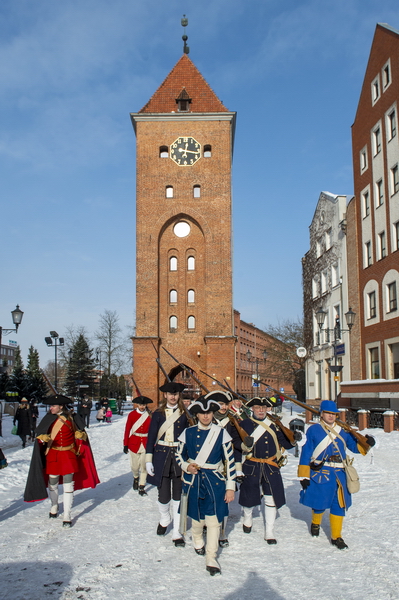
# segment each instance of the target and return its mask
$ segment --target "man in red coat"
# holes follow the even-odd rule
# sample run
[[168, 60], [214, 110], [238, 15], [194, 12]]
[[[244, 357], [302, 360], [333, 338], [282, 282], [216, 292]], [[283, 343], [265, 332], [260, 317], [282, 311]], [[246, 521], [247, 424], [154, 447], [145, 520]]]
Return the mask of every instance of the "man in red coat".
[[134, 478], [133, 485], [133, 490], [137, 490], [141, 496], [146, 496], [145, 487], [147, 477], [146, 464], [146, 454], [147, 438], [151, 419], [150, 414], [145, 405], [152, 403], [150, 398], [141, 395], [133, 400], [137, 407], [128, 416], [125, 428], [124, 439], [124, 453], [129, 454], [132, 473]]

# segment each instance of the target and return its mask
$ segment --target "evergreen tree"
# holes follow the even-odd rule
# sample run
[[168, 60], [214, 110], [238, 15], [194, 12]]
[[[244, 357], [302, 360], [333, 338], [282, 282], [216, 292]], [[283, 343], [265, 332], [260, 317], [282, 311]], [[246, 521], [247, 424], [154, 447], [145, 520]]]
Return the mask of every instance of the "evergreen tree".
[[47, 387], [40, 368], [38, 351], [32, 346], [29, 349], [26, 373], [28, 400], [34, 399], [39, 402], [42, 397], [47, 396]]
[[17, 392], [20, 399], [27, 395], [27, 377], [24, 368], [20, 350], [18, 346], [15, 353], [14, 368], [10, 380], [11, 386], [11, 390]]
[[69, 396], [80, 397], [84, 394], [93, 395], [94, 381], [94, 363], [88, 343], [84, 335], [80, 334], [70, 350], [70, 356], [67, 369], [65, 387]]
[[0, 399], [6, 399], [6, 392], [10, 390], [11, 386], [10, 379], [10, 377], [7, 370], [7, 360], [3, 358], [2, 365], [2, 371], [0, 375]]

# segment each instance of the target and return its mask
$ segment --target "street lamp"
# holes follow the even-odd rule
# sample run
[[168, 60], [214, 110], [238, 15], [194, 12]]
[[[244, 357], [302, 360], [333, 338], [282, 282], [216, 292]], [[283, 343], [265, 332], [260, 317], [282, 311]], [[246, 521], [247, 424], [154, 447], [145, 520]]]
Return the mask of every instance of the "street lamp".
[[99, 347], [95, 349], [96, 356], [95, 360], [99, 367], [99, 399], [101, 402], [101, 385], [102, 373], [101, 356], [102, 352], [100, 347]]
[[[50, 338], [49, 336], [45, 337], [45, 341], [48, 347], [49, 346], [54, 346], [55, 350], [55, 359], [54, 382], [54, 387], [58, 394], [57, 383], [58, 385], [57, 372], [57, 347], [60, 346], [64, 346], [64, 338], [60, 338], [57, 332], [55, 331], [50, 331]], [[53, 342], [53, 338], [54, 340], [54, 345]], [[57, 342], [58, 339], [58, 344]]]
[[335, 391], [335, 398], [337, 401], [337, 387], [338, 377], [337, 373], [342, 372], [343, 366], [337, 364], [337, 354], [336, 349], [337, 343], [341, 338], [341, 333], [351, 333], [355, 321], [356, 313], [350, 308], [345, 314], [345, 318], [347, 323], [348, 329], [341, 329], [339, 316], [337, 314], [335, 325], [333, 329], [323, 328], [323, 326], [327, 313], [320, 307], [316, 314], [316, 320], [319, 327], [319, 332], [323, 331], [327, 333], [327, 341], [330, 341], [330, 334], [333, 334], [334, 357], [334, 365], [329, 365], [330, 372], [334, 373]]
[[[259, 385], [259, 357], [256, 357], [253, 359], [256, 365], [256, 387], [260, 386]], [[266, 362], [268, 354], [266, 349], [264, 349], [262, 353], [264, 363]], [[248, 362], [251, 362], [252, 354], [249, 349], [246, 353], [246, 355]]]
[[21, 324], [24, 312], [20, 310], [19, 305], [16, 305], [16, 307], [12, 312], [11, 310], [13, 324], [15, 325], [15, 328], [11, 329], [7, 329], [0, 326], [0, 353], [1, 355], [1, 351], [2, 337], [3, 333], [7, 335], [14, 332], [17, 332], [18, 330], [19, 325]]

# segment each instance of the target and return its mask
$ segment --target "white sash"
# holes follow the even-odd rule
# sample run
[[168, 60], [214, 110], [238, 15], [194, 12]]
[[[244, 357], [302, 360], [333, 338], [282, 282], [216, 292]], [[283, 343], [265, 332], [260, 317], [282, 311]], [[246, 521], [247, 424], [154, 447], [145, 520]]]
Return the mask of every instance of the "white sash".
[[158, 432], [156, 442], [157, 443], [165, 432], [176, 422], [181, 415], [181, 411], [177, 408], [167, 420], [163, 423]]
[[146, 420], [148, 417], [149, 419], [149, 415], [147, 411], [144, 411], [139, 418], [133, 425], [130, 431], [130, 436], [132, 436]]
[[196, 464], [201, 467], [203, 467], [207, 460], [211, 452], [220, 433], [221, 429], [218, 425], [212, 424], [208, 432], [208, 434], [197, 456], [193, 461]]
[[230, 421], [229, 417], [225, 417], [225, 418], [219, 420], [217, 423], [219, 426], [224, 428], [229, 422]]
[[[331, 438], [335, 439], [339, 434], [341, 430], [341, 426], [336, 429], [332, 428], [328, 430], [331, 432], [331, 437], [327, 434], [319, 443], [314, 450], [312, 456], [310, 460], [312, 462], [317, 459], [320, 454], [325, 451], [328, 446], [333, 442]], [[324, 429], [322, 423], [321, 425]]]

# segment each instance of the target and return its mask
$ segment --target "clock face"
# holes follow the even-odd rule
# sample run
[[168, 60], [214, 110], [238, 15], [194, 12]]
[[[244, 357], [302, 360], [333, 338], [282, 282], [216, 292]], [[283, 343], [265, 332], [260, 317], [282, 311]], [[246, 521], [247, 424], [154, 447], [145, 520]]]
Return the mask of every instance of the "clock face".
[[170, 157], [178, 166], [191, 166], [199, 160], [201, 156], [201, 145], [192, 137], [179, 137], [170, 145]]

